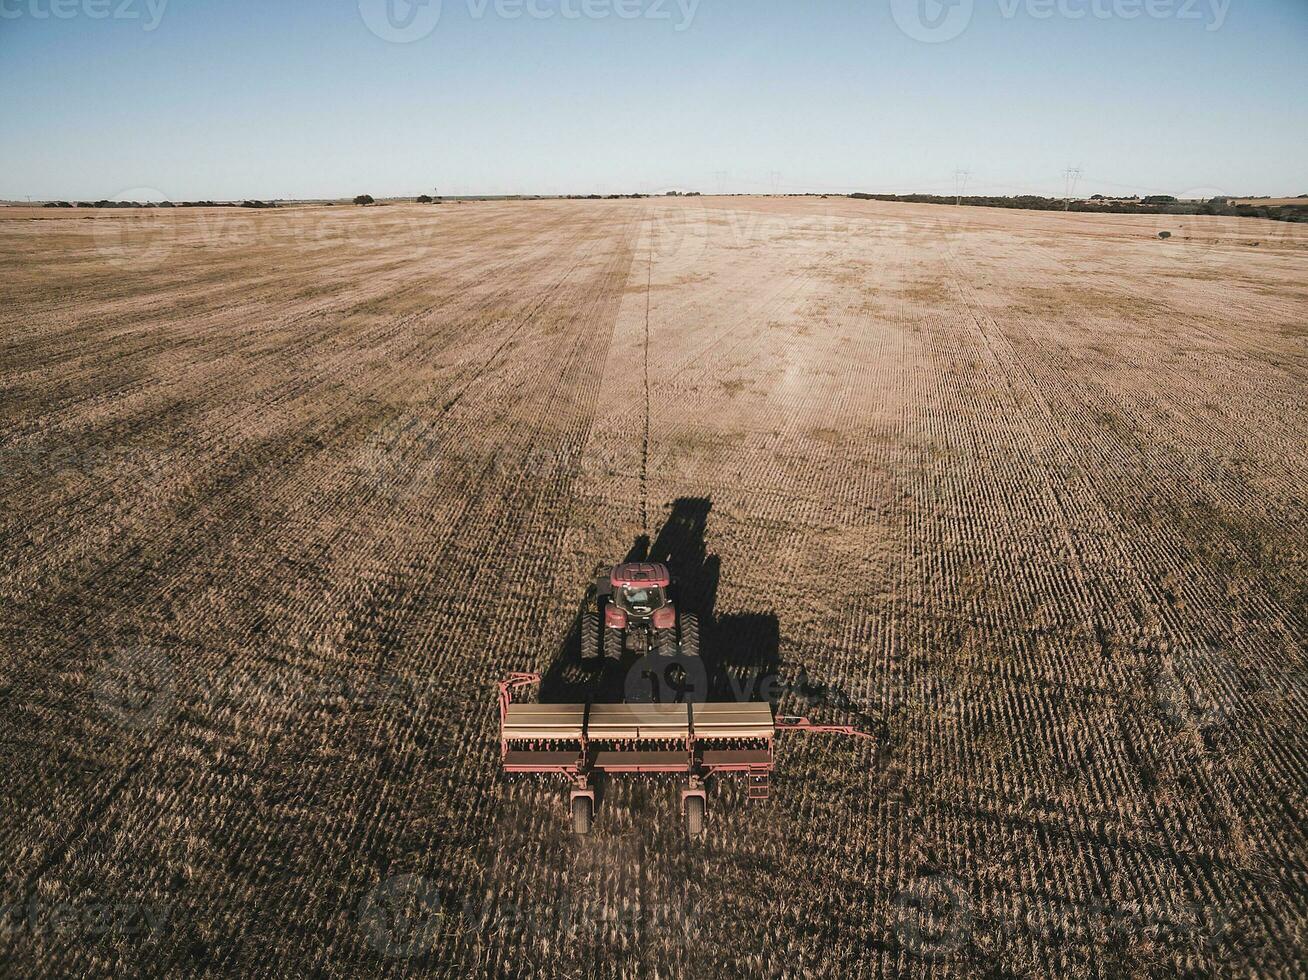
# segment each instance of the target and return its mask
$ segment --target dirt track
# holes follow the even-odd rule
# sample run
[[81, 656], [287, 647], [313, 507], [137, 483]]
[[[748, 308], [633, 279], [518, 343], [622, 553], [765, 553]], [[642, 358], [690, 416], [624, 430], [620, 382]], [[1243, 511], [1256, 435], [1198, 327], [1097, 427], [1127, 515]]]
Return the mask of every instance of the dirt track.
[[[1273, 221], [991, 211], [845, 200], [705, 199], [691, 201], [527, 202], [247, 211], [62, 212], [0, 209], [0, 624], [4, 742], [0, 957], [19, 974], [242, 971], [253, 976], [545, 972], [634, 976], [1176, 973], [1290, 974], [1308, 968], [1308, 700], [1304, 680], [1308, 626], [1308, 232]], [[714, 788], [706, 841], [683, 841], [670, 782], [610, 784], [589, 841], [568, 835], [560, 785], [499, 776], [492, 682], [508, 671], [559, 668], [587, 581], [642, 536], [686, 567], [723, 666], [738, 684], [775, 671], [783, 710], [865, 725], [882, 736], [876, 752], [818, 740], [785, 742], [769, 802], [746, 805], [740, 786]], [[443, 905], [402, 924], [389, 905], [416, 892]]]

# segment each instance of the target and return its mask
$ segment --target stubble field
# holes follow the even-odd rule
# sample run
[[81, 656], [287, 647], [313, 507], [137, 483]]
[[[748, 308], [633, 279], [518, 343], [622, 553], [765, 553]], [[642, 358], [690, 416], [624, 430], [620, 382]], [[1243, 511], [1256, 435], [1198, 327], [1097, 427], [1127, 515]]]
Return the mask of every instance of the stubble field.
[[[0, 959], [14, 975], [257, 975], [863, 976], [1300, 975], [1308, 968], [1308, 601], [1308, 232], [1263, 220], [1033, 213], [817, 199], [708, 198], [688, 200], [485, 202], [422, 207], [70, 212], [0, 208], [0, 777]], [[746, 802], [741, 785], [713, 786], [706, 837], [684, 840], [672, 782], [610, 781], [589, 839], [571, 837], [559, 783], [500, 776], [493, 682], [511, 670], [541, 670], [559, 691], [575, 682], [575, 619], [596, 567], [636, 551], [673, 560], [706, 624], [705, 651], [735, 689], [779, 698], [779, 709], [874, 731], [874, 747], [787, 735], [768, 802]]]

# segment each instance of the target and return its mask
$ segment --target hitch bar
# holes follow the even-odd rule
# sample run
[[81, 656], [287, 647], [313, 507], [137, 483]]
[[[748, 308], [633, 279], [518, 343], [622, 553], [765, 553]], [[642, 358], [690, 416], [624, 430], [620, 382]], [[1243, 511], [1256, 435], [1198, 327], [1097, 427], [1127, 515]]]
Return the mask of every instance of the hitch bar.
[[793, 731], [801, 731], [818, 734], [836, 734], [867, 739], [877, 741], [879, 736], [847, 725], [816, 724], [806, 717], [790, 715], [777, 715], [774, 720], [775, 727], [778, 732]]

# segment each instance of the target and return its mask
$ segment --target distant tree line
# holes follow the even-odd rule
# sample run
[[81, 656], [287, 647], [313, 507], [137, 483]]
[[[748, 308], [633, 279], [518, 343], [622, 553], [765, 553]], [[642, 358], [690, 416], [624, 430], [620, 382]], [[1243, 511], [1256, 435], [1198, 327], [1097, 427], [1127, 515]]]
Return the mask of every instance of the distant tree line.
[[1139, 199], [1108, 199], [1099, 194], [1089, 200], [1068, 200], [1031, 195], [1022, 195], [1002, 197], [972, 196], [868, 194], [859, 192], [848, 195], [853, 199], [1022, 209], [1103, 213], [1197, 215], [1256, 217], [1293, 222], [1308, 222], [1308, 201], [1303, 205], [1269, 206], [1233, 205], [1224, 196], [1205, 201], [1182, 202], [1170, 195], [1154, 195]]
[[44, 203], [41, 207], [48, 208], [163, 208], [186, 207], [232, 207], [255, 208], [275, 208], [281, 206], [276, 202], [268, 202], [256, 200], [247, 200], [239, 202], [189, 201], [177, 203], [167, 201], [159, 202], [112, 201], [103, 200], [95, 202], [81, 202], [53, 201]]
[[[280, 207], [279, 202], [250, 199], [239, 202], [189, 201], [176, 203], [167, 201], [161, 202], [111, 201], [82, 202], [52, 201], [41, 204], [45, 208], [161, 208], [186, 207], [237, 207], [259, 209]], [[565, 195], [567, 199], [599, 200], [604, 199], [643, 199], [651, 195], [641, 193], [628, 194], [590, 195]], [[444, 204], [444, 198], [423, 194], [414, 199], [417, 204]], [[371, 194], [361, 194], [353, 197], [353, 203], [362, 206], [372, 205], [377, 202]], [[686, 192], [669, 192], [668, 196], [700, 197], [700, 191]], [[535, 200], [541, 197], [517, 195], [510, 198]]]
[[[581, 195], [574, 194], [564, 195], [564, 199], [573, 200], [601, 200], [630, 199], [645, 199], [652, 195], [641, 193], [632, 193], [630, 194], [615, 194], [601, 195], [597, 194]], [[698, 196], [689, 194], [685, 196]]]

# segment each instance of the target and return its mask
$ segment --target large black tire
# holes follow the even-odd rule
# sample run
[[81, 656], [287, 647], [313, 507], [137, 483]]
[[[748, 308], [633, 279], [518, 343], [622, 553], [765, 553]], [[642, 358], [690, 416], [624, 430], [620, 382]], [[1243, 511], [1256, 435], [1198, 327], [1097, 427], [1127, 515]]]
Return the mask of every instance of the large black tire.
[[592, 823], [593, 807], [591, 799], [585, 796], [572, 797], [571, 809], [572, 825], [573, 834], [585, 835], [590, 832]]
[[687, 657], [700, 657], [700, 641], [698, 617], [693, 613], [684, 613], [680, 614], [681, 654]]
[[653, 645], [655, 653], [660, 656], [671, 657], [677, 654], [676, 629], [670, 629], [654, 630]]
[[702, 835], [704, 830], [705, 802], [704, 798], [699, 796], [690, 796], [685, 799], [685, 815], [687, 835], [691, 838], [697, 838]]
[[617, 661], [621, 660], [623, 654], [624, 634], [622, 630], [610, 628], [604, 628], [603, 647], [605, 658]]
[[598, 616], [594, 613], [584, 613], [581, 619], [580, 630], [580, 657], [582, 661], [587, 663], [595, 661], [599, 657], [600, 628]]

